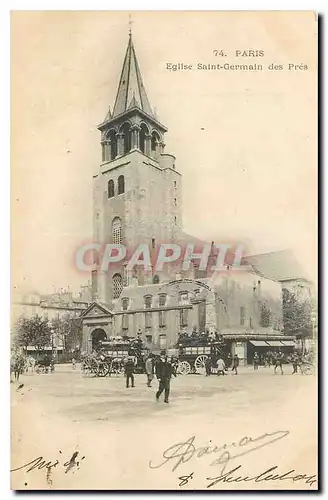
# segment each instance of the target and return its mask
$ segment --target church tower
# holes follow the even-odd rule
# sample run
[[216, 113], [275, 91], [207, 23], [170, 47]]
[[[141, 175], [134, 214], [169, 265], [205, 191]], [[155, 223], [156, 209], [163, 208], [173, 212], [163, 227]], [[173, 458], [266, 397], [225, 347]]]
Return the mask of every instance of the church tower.
[[[176, 170], [175, 157], [164, 152], [164, 135], [168, 130], [159, 120], [150, 105], [143, 82], [132, 39], [130, 34], [113, 110], [109, 109], [104, 120], [97, 128], [101, 133], [101, 163], [93, 180], [94, 211], [93, 215], [94, 235], [94, 242], [102, 244], [113, 243], [125, 245], [130, 253], [141, 243], [147, 244], [150, 249], [155, 249], [161, 243], [178, 242], [182, 227], [181, 186], [181, 174]], [[110, 305], [112, 301], [120, 296], [123, 286], [136, 285], [160, 281], [164, 278], [151, 269], [144, 271], [136, 267], [132, 272], [127, 272], [126, 261], [121, 261], [107, 271], [94, 270], [92, 278], [93, 298]]]

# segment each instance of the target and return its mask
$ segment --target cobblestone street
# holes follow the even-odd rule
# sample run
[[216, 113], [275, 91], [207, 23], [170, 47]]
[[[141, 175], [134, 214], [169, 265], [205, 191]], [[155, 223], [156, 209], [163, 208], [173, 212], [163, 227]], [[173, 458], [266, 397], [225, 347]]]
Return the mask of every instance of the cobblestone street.
[[[70, 365], [57, 365], [55, 374], [24, 374], [19, 382], [24, 384], [23, 389], [17, 389], [17, 384], [12, 384], [13, 451], [12, 468], [17, 468], [41, 456], [53, 462], [62, 456], [65, 463], [78, 450], [80, 459], [79, 466], [67, 474], [61, 466], [51, 469], [51, 478], [47, 477], [44, 469], [26, 472], [26, 468], [12, 473], [14, 488], [33, 488], [33, 484], [40, 485], [40, 477], [45, 488], [94, 488], [92, 481], [93, 470], [106, 470], [97, 488], [119, 489], [132, 488], [148, 489], [150, 484], [166, 489], [179, 489], [179, 476], [194, 473], [193, 480], [182, 488], [207, 488], [206, 478], [215, 476], [210, 457], [199, 459], [192, 458], [188, 463], [181, 463], [176, 471], [171, 471], [177, 459], [158, 468], [149, 468], [149, 461], [156, 465], [164, 462], [163, 452], [176, 443], [184, 443], [194, 435], [196, 447], [238, 442], [244, 437], [256, 438], [266, 433], [289, 431], [288, 435], [279, 442], [270, 444], [240, 459], [232, 459], [227, 467], [242, 465], [249, 474], [259, 473], [276, 464], [281, 473], [293, 468], [300, 474], [316, 474], [317, 465], [308, 457], [300, 455], [300, 451], [316, 440], [316, 376], [291, 375], [292, 367], [286, 365], [284, 375], [274, 375], [273, 368], [261, 368], [256, 372], [250, 367], [241, 367], [239, 376], [228, 373], [226, 377], [192, 375], [173, 378], [169, 406], [155, 400], [157, 381], [153, 380], [153, 388], [147, 388], [145, 375], [136, 375], [136, 387], [126, 389], [123, 375], [103, 378], [84, 377], [79, 367], [74, 371]], [[310, 488], [303, 482], [276, 481], [274, 488]], [[243, 489], [252, 488], [251, 482], [233, 486]], [[217, 484], [216, 489], [229, 488], [228, 484]], [[272, 482], [262, 488], [272, 488]], [[302, 470], [296, 469], [299, 462]]]

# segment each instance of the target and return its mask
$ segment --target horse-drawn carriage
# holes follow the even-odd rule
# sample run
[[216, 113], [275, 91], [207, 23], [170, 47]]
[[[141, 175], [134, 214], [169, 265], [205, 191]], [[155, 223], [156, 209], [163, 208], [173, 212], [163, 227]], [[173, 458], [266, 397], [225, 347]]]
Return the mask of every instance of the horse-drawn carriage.
[[109, 340], [100, 342], [98, 351], [82, 356], [82, 371], [86, 374], [102, 377], [113, 374], [120, 374], [124, 373], [124, 365], [129, 356], [133, 356], [136, 361], [135, 373], [143, 373], [145, 369], [145, 360], [149, 354], [149, 350], [144, 345], [141, 339], [137, 338], [121, 337], [114, 337]]
[[204, 374], [206, 369], [206, 363], [210, 359], [213, 367], [220, 356], [225, 362], [226, 360], [227, 354], [225, 349], [223, 337], [217, 334], [212, 336], [204, 334], [198, 334], [196, 335], [180, 335], [177, 343], [175, 347], [177, 357], [179, 361], [177, 371], [181, 374], [186, 375], [192, 373]]
[[36, 373], [46, 373], [53, 372], [54, 370], [54, 362], [51, 356], [46, 355], [41, 357], [35, 362], [35, 366], [34, 369]]

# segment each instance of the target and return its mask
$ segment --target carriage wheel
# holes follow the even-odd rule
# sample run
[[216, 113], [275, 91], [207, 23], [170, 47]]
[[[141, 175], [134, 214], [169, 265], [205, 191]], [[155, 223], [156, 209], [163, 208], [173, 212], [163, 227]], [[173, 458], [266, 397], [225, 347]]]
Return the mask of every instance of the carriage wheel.
[[207, 355], [201, 355], [197, 357], [194, 364], [196, 373], [204, 375], [205, 373], [205, 362], [208, 357]]
[[110, 366], [107, 364], [101, 364], [97, 367], [96, 374], [99, 377], [105, 377], [110, 371]]
[[93, 373], [93, 367], [91, 363], [89, 362], [87, 362], [84, 366], [84, 375], [89, 376], [91, 376]]
[[191, 366], [189, 362], [187, 361], [179, 361], [177, 369], [177, 372], [182, 375], [188, 375], [191, 371]]
[[86, 376], [91, 376], [93, 372], [92, 369], [92, 367], [90, 363], [86, 363], [84, 366], [83, 370], [83, 374]]

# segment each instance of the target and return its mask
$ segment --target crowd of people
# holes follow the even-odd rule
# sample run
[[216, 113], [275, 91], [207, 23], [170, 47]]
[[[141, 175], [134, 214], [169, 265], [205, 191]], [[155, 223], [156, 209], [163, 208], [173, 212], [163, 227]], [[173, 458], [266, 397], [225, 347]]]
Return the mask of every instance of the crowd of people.
[[283, 365], [288, 363], [292, 364], [293, 370], [292, 374], [298, 373], [298, 368], [299, 368], [306, 363], [312, 362], [309, 358], [308, 353], [303, 353], [299, 351], [295, 350], [292, 352], [285, 354], [282, 350], [278, 349], [277, 351], [269, 351], [261, 355], [257, 352], [255, 352], [253, 358], [253, 362], [254, 370], [258, 370], [259, 366], [269, 367], [273, 366], [274, 370], [274, 373], [277, 373], [277, 369], [279, 369], [280, 373], [283, 374]]
[[199, 333], [195, 327], [190, 333], [185, 331], [178, 334], [178, 345], [181, 344], [189, 343], [210, 344], [215, 342], [222, 343], [224, 340], [222, 334], [216, 331], [211, 332], [207, 329]]

